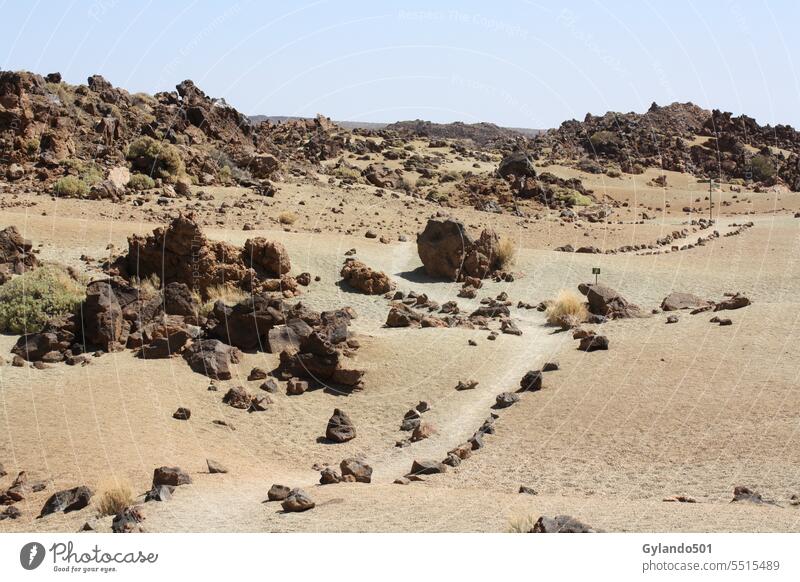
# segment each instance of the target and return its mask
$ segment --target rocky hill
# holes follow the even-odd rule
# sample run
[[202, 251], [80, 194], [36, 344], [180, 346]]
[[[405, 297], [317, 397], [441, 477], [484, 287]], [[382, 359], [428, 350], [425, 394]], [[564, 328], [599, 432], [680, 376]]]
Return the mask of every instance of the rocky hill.
[[533, 146], [538, 155], [554, 160], [569, 159], [579, 162], [581, 168], [594, 173], [617, 170], [628, 173], [641, 173], [646, 167], [656, 167], [714, 179], [752, 181], [773, 185], [781, 183], [796, 191], [800, 190], [800, 134], [789, 125], [761, 126], [753, 119], [744, 115], [736, 117], [718, 110], [708, 111], [690, 103], [674, 103], [665, 107], [653, 103], [645, 114], [609, 112], [602, 116], [587, 115], [583, 121], [571, 120], [535, 139]]

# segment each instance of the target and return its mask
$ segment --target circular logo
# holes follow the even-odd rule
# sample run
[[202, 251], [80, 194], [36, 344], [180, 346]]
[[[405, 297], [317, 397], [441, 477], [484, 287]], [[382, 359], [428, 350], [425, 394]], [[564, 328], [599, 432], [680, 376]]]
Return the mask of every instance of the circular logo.
[[45, 557], [45, 549], [43, 545], [37, 542], [30, 542], [23, 546], [20, 552], [20, 562], [23, 568], [27, 570], [33, 570], [40, 566]]

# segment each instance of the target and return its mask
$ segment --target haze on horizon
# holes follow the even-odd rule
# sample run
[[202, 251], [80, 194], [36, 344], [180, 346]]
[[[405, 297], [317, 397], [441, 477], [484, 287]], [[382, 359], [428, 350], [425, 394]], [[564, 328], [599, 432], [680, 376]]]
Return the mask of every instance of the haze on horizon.
[[319, 112], [338, 120], [385, 122], [417, 118], [438, 121], [492, 122], [504, 126], [538, 128], [556, 127], [564, 120], [612, 111], [645, 111], [651, 103], [693, 102], [701, 106], [748, 114], [762, 123], [800, 125], [800, 79], [791, 55], [800, 53], [800, 41], [793, 30], [800, 19], [800, 4], [728, 1], [702, 3], [683, 0], [669, 3], [577, 2], [565, 8], [560, 2], [499, 1], [489, 5], [477, 1], [428, 3], [417, 0], [388, 5], [382, 3], [317, 1], [267, 6], [251, 0], [230, 3], [208, 0], [172, 4], [115, 0], [87, 2], [45, 3], [1, 2], [0, 49], [2, 69], [61, 72], [65, 81], [78, 84], [95, 72], [131, 92], [172, 90], [179, 81], [190, 78], [210, 96], [222, 97], [246, 114], [310, 117]]

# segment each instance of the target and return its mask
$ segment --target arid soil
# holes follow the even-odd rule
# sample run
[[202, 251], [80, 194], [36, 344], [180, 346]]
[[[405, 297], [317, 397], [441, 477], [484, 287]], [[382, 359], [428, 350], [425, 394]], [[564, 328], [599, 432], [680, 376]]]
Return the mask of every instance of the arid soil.
[[[787, 126], [769, 128], [683, 103], [620, 117], [625, 138], [609, 134], [614, 115], [587, 118], [531, 137], [486, 124], [443, 126], [406, 122], [380, 130], [346, 130], [323, 118], [256, 125], [188, 82], [157, 96], [131, 95], [94, 76], [87, 86], [69, 86], [56, 77], [2, 72], [0, 76], [0, 170], [0, 230], [13, 225], [32, 244], [33, 254], [3, 248], [2, 283], [40, 265], [61, 265], [90, 292], [79, 310], [25, 335], [0, 335], [0, 531], [111, 531], [114, 515], [99, 516], [100, 498], [112, 489], [130, 487], [142, 521], [127, 524], [143, 531], [527, 531], [539, 516], [568, 515], [603, 531], [800, 531], [800, 410], [797, 294], [800, 290], [799, 134]], [[207, 361], [193, 372], [184, 356], [203, 341], [233, 340], [256, 316], [234, 319], [231, 310], [267, 300], [283, 301], [262, 309], [271, 331], [292, 308], [299, 352], [261, 349], [266, 329], [240, 353], [224, 344], [232, 377], [212, 380]], [[588, 304], [603, 289], [603, 309], [566, 328], [549, 324], [544, 308], [562, 292], [596, 280], [601, 286], [584, 288]], [[123, 307], [122, 296], [143, 293], [143, 264], [181, 288], [190, 312], [163, 314], [140, 296]], [[416, 238], [431, 225], [456, 234], [431, 246], [461, 248], [457, 271], [444, 280], [423, 259]], [[38, 515], [51, 495], [85, 485], [94, 496], [76, 510]], [[152, 501], [155, 468], [179, 467], [193, 483], [176, 485], [169, 500]], [[290, 512], [267, 497], [273, 483], [303, 490], [316, 506]], [[371, 483], [347, 481], [320, 485], [349, 458], [371, 466]], [[662, 311], [662, 300], [672, 293], [693, 293], [709, 310]], [[202, 241], [203, 256], [220, 258], [188, 281], [189, 239]], [[335, 409], [352, 421], [340, 443], [326, 435]], [[541, 370], [542, 389], [519, 391], [527, 372]], [[246, 388], [242, 409], [230, 406], [229, 388]], [[136, 354], [166, 344], [169, 352], [146, 360]], [[350, 282], [343, 282], [343, 263], [358, 260]], [[45, 338], [48, 353], [32, 355], [28, 346]], [[608, 349], [583, 351], [598, 337], [607, 338]], [[419, 431], [401, 430], [401, 424], [420, 415]], [[116, 310], [132, 304], [123, 325]], [[207, 459], [228, 469], [211, 473]], [[199, 313], [208, 298], [223, 301]], [[222, 279], [233, 300], [218, 293]]]

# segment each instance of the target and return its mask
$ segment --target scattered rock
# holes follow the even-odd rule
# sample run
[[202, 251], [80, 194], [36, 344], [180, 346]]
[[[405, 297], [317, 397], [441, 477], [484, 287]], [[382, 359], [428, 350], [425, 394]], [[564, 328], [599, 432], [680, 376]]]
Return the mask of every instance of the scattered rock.
[[283, 501], [289, 496], [291, 489], [286, 486], [277, 484], [273, 484], [269, 490], [267, 494], [269, 501]]
[[172, 415], [174, 419], [181, 420], [189, 420], [191, 416], [191, 410], [187, 408], [180, 407]]
[[286, 512], [301, 512], [309, 510], [315, 507], [314, 501], [310, 498], [306, 492], [301, 489], [292, 489], [286, 499], [282, 501], [281, 507]]
[[710, 302], [702, 299], [701, 298], [689, 293], [673, 292], [663, 299], [661, 306], [662, 311], [674, 311], [688, 309], [702, 308], [710, 305]]
[[210, 459], [206, 459], [208, 470], [210, 474], [223, 474], [228, 473], [228, 469], [220, 463], [216, 461]]
[[320, 476], [320, 481], [319, 481], [321, 485], [334, 484], [341, 482], [342, 478], [340, 474], [335, 470], [331, 468], [327, 467], [322, 470]]
[[115, 516], [112, 521], [112, 533], [143, 533], [144, 530], [141, 524], [145, 519], [141, 505], [126, 508]]
[[340, 409], [336, 408], [333, 413], [328, 422], [326, 430], [326, 438], [337, 443], [343, 443], [351, 440], [356, 437], [356, 429], [348, 415]]
[[596, 530], [572, 517], [567, 515], [558, 515], [553, 518], [541, 516], [533, 526], [529, 533], [596, 533]]
[[203, 374], [211, 378], [221, 380], [228, 380], [232, 378], [231, 365], [239, 363], [242, 353], [236, 348], [226, 344], [216, 339], [205, 339], [194, 343], [183, 351], [183, 355], [192, 370], [197, 373]]
[[609, 344], [608, 337], [601, 335], [592, 335], [582, 338], [580, 341], [579, 349], [588, 352], [599, 350], [608, 350]]
[[341, 461], [340, 466], [341, 473], [343, 477], [351, 476], [358, 482], [367, 483], [371, 483], [372, 468], [367, 464], [354, 458], [349, 458]]
[[253, 381], [262, 380], [266, 379], [268, 375], [266, 371], [258, 367], [254, 367], [250, 372], [247, 379], [249, 381]]
[[517, 394], [510, 392], [503, 392], [498, 394], [496, 398], [496, 402], [493, 408], [500, 409], [507, 408], [520, 400], [520, 398]]
[[39, 517], [43, 517], [56, 512], [63, 512], [65, 513], [82, 509], [86, 507], [89, 503], [93, 493], [87, 486], [79, 486], [74, 488], [57, 492], [48, 498], [41, 510]]
[[427, 461], [422, 461], [414, 460], [409, 475], [429, 475], [443, 473], [446, 471], [446, 465], [440, 462], [431, 460]]
[[536, 490], [528, 486], [520, 486], [519, 491], [517, 491], [521, 494], [536, 495], [539, 493]]
[[520, 382], [521, 391], [536, 391], [541, 390], [543, 376], [541, 371], [537, 370], [531, 370], [524, 375]]
[[456, 386], [456, 391], [472, 390], [478, 386], [479, 382], [475, 380], [460, 380]]
[[190, 476], [178, 467], [174, 467], [162, 466], [154, 470], [153, 480], [152, 483], [153, 487], [160, 485], [178, 486], [192, 483], [192, 480]]
[[347, 259], [344, 264], [340, 273], [344, 281], [351, 287], [369, 295], [374, 295], [387, 293], [393, 289], [395, 285], [387, 275], [383, 272], [375, 271], [363, 263], [354, 259]]
[[307, 381], [296, 378], [291, 378], [287, 383], [287, 395], [301, 395], [308, 390], [309, 385]]

